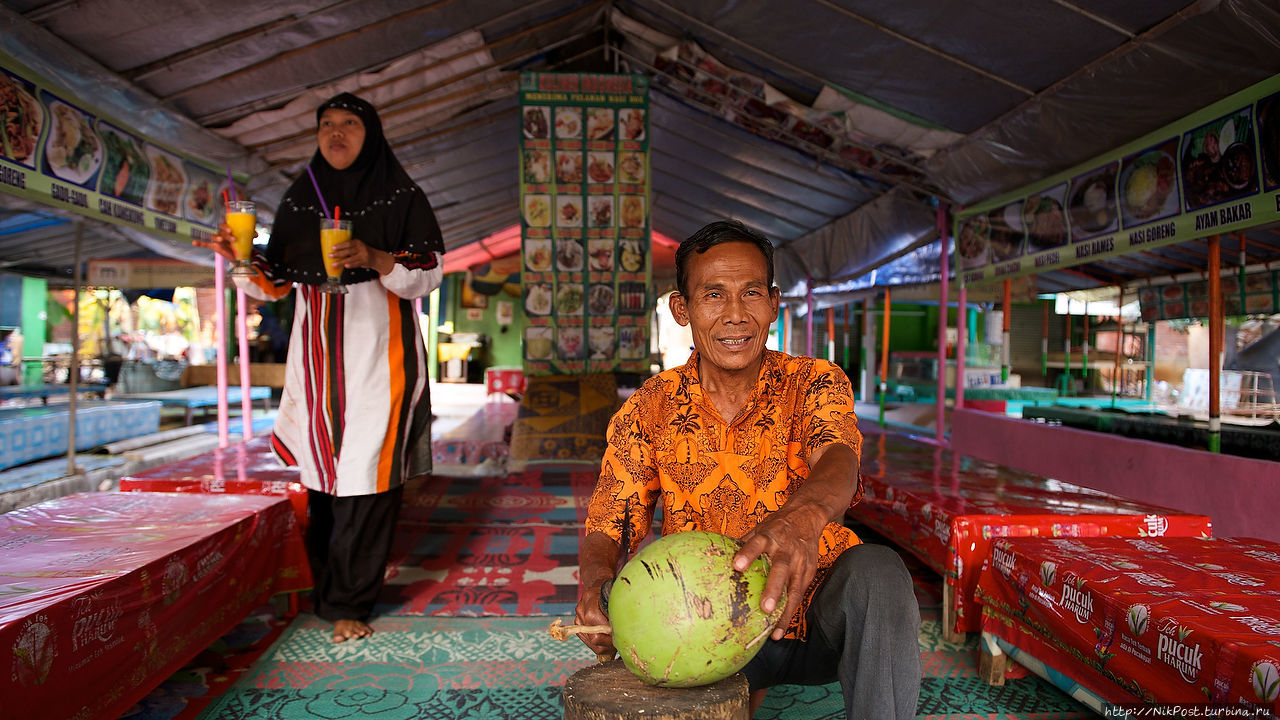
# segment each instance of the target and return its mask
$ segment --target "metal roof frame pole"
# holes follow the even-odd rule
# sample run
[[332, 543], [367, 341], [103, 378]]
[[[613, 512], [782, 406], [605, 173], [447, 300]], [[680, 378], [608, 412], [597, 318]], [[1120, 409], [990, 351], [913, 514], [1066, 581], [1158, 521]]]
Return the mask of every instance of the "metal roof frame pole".
[[76, 432], [78, 384], [80, 370], [79, 363], [79, 353], [81, 345], [79, 331], [80, 314], [79, 310], [81, 287], [84, 278], [81, 260], [81, 254], [84, 231], [84, 224], [82, 220], [75, 221], [73, 280], [74, 287], [72, 316], [73, 322], [72, 349], [69, 364], [68, 391], [68, 426], [67, 475], [75, 475], [78, 471], [75, 461], [77, 436]]
[[247, 333], [247, 319], [246, 296], [243, 290], [236, 288], [237, 316], [236, 330], [238, 335], [240, 382], [241, 392], [242, 431], [245, 442], [251, 440], [253, 436], [252, 415], [252, 400], [250, 392], [250, 370], [249, 351]]
[[884, 295], [884, 300], [881, 355], [879, 393], [879, 422], [881, 426], [885, 427], [885, 408], [887, 392], [888, 352], [891, 316], [891, 289], [886, 285]]
[[1042, 314], [1041, 360], [1041, 369], [1042, 381], [1048, 386], [1048, 374], [1049, 312], [1049, 300], [1041, 300]]
[[214, 256], [215, 277], [215, 328], [218, 434], [218, 448], [225, 448], [229, 445], [227, 418], [228, 412], [227, 385], [226, 310], [225, 265], [220, 256]]
[[1209, 435], [1208, 448], [1210, 452], [1221, 453], [1220, 381], [1221, 363], [1221, 355], [1223, 347], [1223, 303], [1221, 293], [1221, 280], [1220, 235], [1214, 234], [1209, 237], [1208, 251], [1209, 313]]
[[1082, 392], [1087, 395], [1090, 391], [1088, 375], [1089, 334], [1090, 318], [1087, 299], [1084, 303], [1084, 313], [1082, 317], [1082, 330], [1083, 334], [1081, 347], [1082, 351], [1081, 373], [1082, 387]]
[[874, 401], [874, 380], [875, 376], [874, 355], [875, 338], [874, 333], [874, 327], [870, 312], [873, 296], [869, 295], [862, 300], [862, 317], [861, 330], [862, 334], [861, 349], [861, 368], [860, 389], [863, 401], [869, 403]]
[[946, 372], [947, 332], [949, 321], [949, 238], [946, 220], [947, 205], [940, 203], [937, 212], [937, 223], [940, 245], [940, 282], [939, 307], [936, 406], [936, 423], [935, 438], [939, 446], [946, 446], [945, 420], [946, 416]]

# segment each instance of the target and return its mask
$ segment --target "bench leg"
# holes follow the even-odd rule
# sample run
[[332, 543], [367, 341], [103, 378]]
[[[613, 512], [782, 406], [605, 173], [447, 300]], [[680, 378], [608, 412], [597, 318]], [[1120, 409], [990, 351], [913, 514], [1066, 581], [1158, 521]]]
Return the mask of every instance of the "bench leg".
[[1003, 686], [1005, 682], [1005, 676], [1008, 664], [1008, 657], [998, 645], [994, 636], [987, 632], [983, 632], [979, 644], [979, 677], [989, 685], [994, 686]]
[[966, 639], [966, 633], [955, 630], [957, 598], [954, 587], [944, 579], [943, 588], [941, 635], [944, 641], [952, 643], [963, 644]]

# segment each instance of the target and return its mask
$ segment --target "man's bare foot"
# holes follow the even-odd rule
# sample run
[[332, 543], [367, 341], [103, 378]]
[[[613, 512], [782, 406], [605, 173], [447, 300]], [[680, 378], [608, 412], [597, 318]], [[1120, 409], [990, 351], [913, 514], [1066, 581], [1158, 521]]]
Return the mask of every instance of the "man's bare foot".
[[370, 637], [373, 633], [372, 628], [367, 624], [358, 620], [345, 619], [334, 622], [332, 639], [334, 643], [340, 643], [350, 639], [360, 639]]

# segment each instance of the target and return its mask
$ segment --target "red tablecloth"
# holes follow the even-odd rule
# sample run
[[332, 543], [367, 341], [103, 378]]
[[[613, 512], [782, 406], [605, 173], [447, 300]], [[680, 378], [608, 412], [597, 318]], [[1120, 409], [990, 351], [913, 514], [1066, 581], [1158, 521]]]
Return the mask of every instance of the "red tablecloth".
[[983, 629], [1025, 649], [1110, 702], [1254, 704], [1280, 713], [1280, 544], [1260, 540], [1163, 537], [996, 540], [976, 593], [986, 607]]
[[953, 632], [974, 632], [981, 628], [981, 613], [972, 596], [993, 537], [1104, 537], [1211, 536], [1210, 518], [1142, 503], [963, 456], [895, 434], [867, 435], [864, 440], [861, 466], [865, 495], [849, 514], [903, 546], [945, 577], [954, 602], [945, 615], [954, 617]]
[[302, 590], [311, 585], [306, 555], [293, 513], [284, 498], [143, 493], [86, 493], [64, 497], [0, 515], [0, 646], [4, 651], [4, 690], [0, 695], [0, 719], [65, 718], [115, 718], [275, 593]]
[[286, 496], [292, 504], [300, 528], [305, 529], [307, 525], [307, 491], [300, 481], [298, 468], [281, 465], [270, 450], [270, 437], [262, 436], [220, 449], [156, 467], [120, 479], [120, 490], [124, 492], [168, 492]]

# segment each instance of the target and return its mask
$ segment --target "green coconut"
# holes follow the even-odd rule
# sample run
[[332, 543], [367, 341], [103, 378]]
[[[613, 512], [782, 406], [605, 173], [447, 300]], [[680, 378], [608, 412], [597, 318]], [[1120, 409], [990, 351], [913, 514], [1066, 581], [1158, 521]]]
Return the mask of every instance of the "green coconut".
[[772, 614], [763, 613], [760, 606], [770, 565], [767, 557], [759, 556], [743, 573], [733, 569], [732, 558], [741, 546], [738, 540], [710, 532], [690, 531], [664, 536], [636, 554], [617, 576], [609, 596], [608, 610], [614, 643], [625, 665], [646, 683], [668, 687], [691, 687], [713, 683], [729, 676], [745, 666], [763, 646], [784, 607], [784, 596]]

